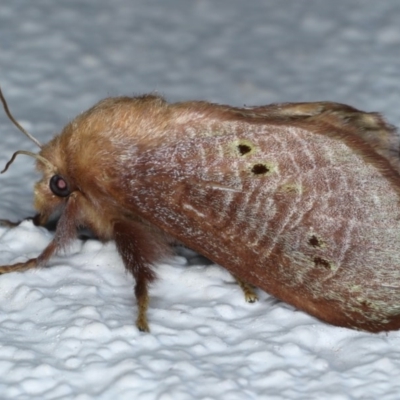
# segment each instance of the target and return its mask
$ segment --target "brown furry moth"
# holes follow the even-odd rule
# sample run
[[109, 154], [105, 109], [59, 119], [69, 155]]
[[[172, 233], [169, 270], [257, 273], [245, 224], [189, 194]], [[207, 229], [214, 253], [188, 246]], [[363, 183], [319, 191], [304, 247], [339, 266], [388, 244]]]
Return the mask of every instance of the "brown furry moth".
[[54, 213], [60, 215], [54, 239], [38, 257], [15, 265], [0, 267], [0, 273], [20, 271], [45, 265], [50, 257], [74, 238], [78, 227], [87, 226], [102, 241], [114, 240], [127, 270], [131, 272], [136, 280], [135, 293], [138, 304], [137, 327], [147, 332], [148, 284], [154, 280], [153, 264], [167, 254], [171, 243], [178, 241], [225, 267], [237, 278], [249, 301], [256, 301], [253, 285], [331, 324], [375, 332], [400, 328], [400, 185], [398, 143], [396, 132], [378, 114], [362, 112], [348, 106], [329, 102], [280, 104], [248, 108], [237, 108], [197, 101], [169, 104], [159, 96], [107, 98], [77, 117], [43, 147], [14, 120], [1, 96], [7, 115], [41, 148], [38, 154], [18, 150], [4, 169], [21, 153], [37, 157], [37, 167], [44, 177], [35, 185], [35, 207], [39, 213], [37, 220], [42, 226]]

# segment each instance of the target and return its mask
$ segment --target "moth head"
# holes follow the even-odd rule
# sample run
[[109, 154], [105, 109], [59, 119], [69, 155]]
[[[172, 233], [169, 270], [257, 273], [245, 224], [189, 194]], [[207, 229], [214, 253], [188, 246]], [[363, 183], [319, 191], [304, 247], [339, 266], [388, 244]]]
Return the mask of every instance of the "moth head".
[[[35, 184], [34, 197], [35, 195], [34, 204], [35, 208], [40, 214], [41, 223], [45, 224], [50, 217], [62, 208], [62, 205], [66, 202], [72, 191], [70, 182], [68, 182], [68, 179], [58, 172], [56, 166], [45, 156], [28, 151], [23, 150], [19, 150], [14, 153], [1, 172], [2, 173], [6, 172], [15, 159], [19, 154], [23, 154], [33, 157], [37, 160], [37, 168], [43, 173], [43, 178]], [[7, 115], [17, 128], [22, 132], [38, 146], [43, 151], [43, 147], [39, 141], [26, 131], [14, 118], [10, 112], [6, 101], [0, 87], [0, 99]]]
[[34, 189], [34, 207], [39, 213], [41, 217], [40, 220], [41, 224], [45, 224], [50, 217], [58, 217], [72, 192], [73, 192], [71, 184], [68, 178], [62, 174], [59, 173], [52, 165], [51, 169], [47, 164], [43, 164], [41, 158], [38, 158], [37, 167], [43, 174], [42, 179], [36, 182]]

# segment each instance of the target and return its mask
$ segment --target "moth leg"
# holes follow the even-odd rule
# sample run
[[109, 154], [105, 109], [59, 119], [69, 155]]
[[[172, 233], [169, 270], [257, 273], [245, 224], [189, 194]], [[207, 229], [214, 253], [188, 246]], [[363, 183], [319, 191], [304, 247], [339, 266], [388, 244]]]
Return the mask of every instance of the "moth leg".
[[37, 258], [33, 258], [23, 263], [17, 263], [13, 265], [0, 266], [0, 275], [7, 273], [14, 272], [21, 272], [25, 271], [29, 269], [36, 268], [38, 265]]
[[19, 263], [12, 265], [0, 266], [0, 275], [5, 273], [26, 271], [26, 270], [44, 266], [49, 259], [57, 250], [66, 246], [76, 235], [76, 216], [78, 212], [78, 204], [77, 196], [73, 196], [71, 195], [60, 219], [53, 239], [37, 258], [30, 259], [23, 263]]
[[0, 226], [11, 228], [18, 226], [22, 221], [15, 222], [8, 220], [4, 219], [0, 219]]
[[233, 276], [238, 284], [242, 290], [244, 294], [246, 302], [253, 303], [257, 301], [258, 301], [258, 297], [254, 291], [254, 286], [242, 280], [235, 275], [233, 275]]
[[57, 243], [54, 239], [44, 250], [37, 258], [30, 259], [25, 262], [21, 263], [17, 263], [13, 265], [0, 266], [0, 275], [7, 273], [14, 272], [21, 272], [41, 266], [46, 262], [57, 249]]
[[118, 251], [122, 258], [126, 269], [131, 272], [136, 281], [134, 293], [135, 292], [138, 308], [138, 315], [136, 321], [136, 325], [140, 331], [149, 332], [149, 327], [147, 319], [147, 311], [149, 303], [148, 285], [155, 279], [155, 274], [152, 269], [152, 265], [160, 256], [164, 251], [164, 244], [156, 236], [152, 234], [147, 227], [140, 223], [135, 221], [124, 222], [119, 221], [114, 224], [114, 238]]
[[15, 222], [5, 219], [0, 219], [0, 226], [2, 226], [12, 228], [22, 224], [20, 223], [26, 220], [32, 220], [35, 226], [42, 226], [45, 224], [42, 222], [42, 218], [40, 214], [36, 214], [35, 216], [31, 217], [23, 218], [25, 219]]
[[136, 281], [135, 288], [135, 295], [137, 300], [138, 308], [138, 313], [136, 321], [136, 325], [140, 331], [144, 332], [148, 332], [150, 331], [147, 319], [147, 313], [149, 302], [148, 287], [146, 278], [140, 277], [135, 276]]

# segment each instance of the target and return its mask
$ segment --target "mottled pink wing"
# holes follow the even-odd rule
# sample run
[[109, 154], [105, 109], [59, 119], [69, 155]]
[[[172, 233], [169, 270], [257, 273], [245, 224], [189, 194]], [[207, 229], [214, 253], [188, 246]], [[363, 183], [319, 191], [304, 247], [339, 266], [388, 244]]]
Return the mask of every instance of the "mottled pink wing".
[[244, 280], [261, 288], [275, 296], [334, 324], [344, 325], [362, 327], [372, 330], [384, 323], [391, 323], [393, 317], [400, 313], [400, 217], [399, 196], [400, 178], [383, 157], [379, 156], [359, 138], [332, 134], [320, 134], [317, 128], [308, 129], [292, 125], [254, 124], [242, 122], [223, 134], [204, 134], [183, 140], [176, 145], [160, 147], [144, 154], [132, 163], [132, 172], [140, 164], [140, 176], [133, 176], [126, 204], [137, 209], [138, 213], [190, 247], [225, 267]]

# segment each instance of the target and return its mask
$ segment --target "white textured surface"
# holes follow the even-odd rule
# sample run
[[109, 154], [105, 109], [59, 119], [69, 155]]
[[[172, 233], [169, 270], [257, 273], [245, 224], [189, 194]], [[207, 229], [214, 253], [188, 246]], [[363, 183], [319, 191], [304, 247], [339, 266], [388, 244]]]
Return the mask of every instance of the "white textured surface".
[[[50, 269], [0, 276], [0, 399], [9, 399], [271, 399], [399, 399], [400, 332], [375, 335], [328, 326], [260, 292], [260, 302], [253, 305], [245, 304], [241, 292], [227, 272], [216, 266], [207, 266], [194, 256], [178, 256], [157, 267], [160, 279], [153, 287], [149, 316], [152, 334], [141, 334], [134, 327], [133, 279], [126, 275], [112, 243], [104, 246], [95, 241], [76, 242], [70, 251], [52, 259]], [[17, 0], [0, 5], [0, 82], [15, 116], [44, 143], [72, 117], [104, 96], [159, 91], [171, 100], [202, 99], [238, 105], [264, 104], [277, 101], [331, 100], [348, 103], [360, 108], [384, 112], [392, 123], [399, 124], [400, 82], [400, 7], [397, 0], [379, 2], [375, 0], [297, 1], [234, 0], [212, 1], [97, 0], [61, 1], [39, 0], [32, 2]], [[32, 214], [33, 162], [22, 155], [0, 180], [0, 217], [19, 219]], [[18, 229], [0, 229], [0, 263], [14, 262], [36, 255], [51, 239], [51, 234], [25, 221]], [[34, 146], [18, 132], [0, 111], [1, 165], [19, 148], [34, 150]]]

